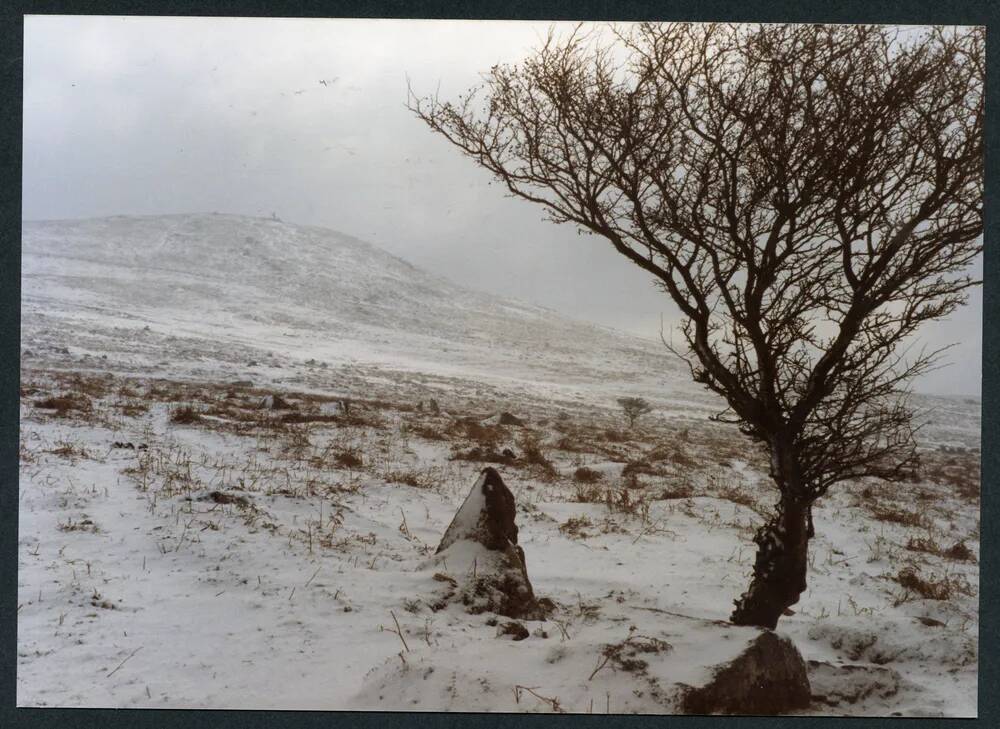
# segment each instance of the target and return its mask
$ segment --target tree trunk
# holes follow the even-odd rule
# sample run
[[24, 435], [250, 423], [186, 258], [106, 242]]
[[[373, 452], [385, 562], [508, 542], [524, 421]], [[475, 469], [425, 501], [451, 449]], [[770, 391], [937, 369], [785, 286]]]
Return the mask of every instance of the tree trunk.
[[801, 594], [806, 588], [809, 530], [807, 522], [810, 505], [783, 496], [772, 519], [759, 528], [754, 538], [758, 547], [751, 584], [747, 590], [735, 603], [736, 607], [731, 617], [733, 624], [750, 625], [774, 629], [784, 611], [797, 602]]

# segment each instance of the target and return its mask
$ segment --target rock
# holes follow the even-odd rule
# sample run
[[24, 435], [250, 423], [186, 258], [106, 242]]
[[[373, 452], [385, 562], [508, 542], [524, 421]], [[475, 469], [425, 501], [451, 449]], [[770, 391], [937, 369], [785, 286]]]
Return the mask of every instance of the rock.
[[518, 529], [515, 523], [516, 507], [514, 498], [495, 468], [487, 467], [482, 470], [479, 478], [447, 528], [436, 551], [438, 554], [460, 539], [477, 542], [489, 550], [504, 551], [508, 545], [517, 545]]
[[500, 425], [509, 426], [517, 426], [519, 427], [524, 425], [524, 421], [508, 412], [503, 412], [499, 415], [499, 419], [498, 421]]
[[709, 681], [700, 687], [685, 687], [681, 704], [682, 712], [692, 714], [741, 714], [774, 715], [808, 707], [811, 699], [810, 686], [805, 663], [796, 647], [789, 639], [765, 630], [755, 637], [740, 654], [727, 663], [717, 667]]
[[294, 409], [294, 406], [282, 398], [278, 395], [267, 395], [260, 401], [258, 407], [261, 409], [277, 410], [282, 409], [287, 410]]
[[445, 532], [435, 553], [434, 566], [444, 565], [460, 578], [439, 598], [438, 605], [457, 597], [471, 613], [494, 612], [507, 617], [527, 619], [543, 619], [555, 606], [550, 600], [536, 598], [527, 573], [523, 549], [517, 545], [518, 529], [515, 523], [516, 507], [514, 498], [497, 471], [488, 466], [482, 472]]
[[528, 638], [530, 634], [528, 630], [522, 623], [514, 621], [510, 621], [500, 625], [497, 629], [497, 637], [510, 636], [513, 641], [519, 641]]
[[254, 386], [251, 380], [237, 380], [232, 383], [232, 386], [235, 387], [250, 388]]
[[321, 415], [336, 416], [345, 414], [343, 406], [338, 400], [333, 402], [319, 402], [318, 409]]
[[221, 491], [215, 490], [199, 498], [200, 501], [210, 501], [217, 504], [234, 504], [240, 507], [248, 507], [250, 503], [248, 499], [241, 495], [233, 494]]
[[[519, 653], [515, 659], [497, 659], [498, 640], [511, 640], [513, 635], [502, 632], [509, 618], [492, 615], [479, 626], [463, 632], [461, 650], [408, 653], [405, 664], [395, 655], [386, 656], [384, 663], [364, 676], [362, 692], [351, 701], [352, 708], [385, 710], [400, 707], [423, 711], [519, 711], [547, 709], [510, 695], [504, 700], [501, 692], [455, 691], [455, 686], [467, 685], [470, 676], [490, 687], [542, 684], [536, 692], [557, 701], [569, 711], [596, 709], [617, 714], [680, 714], [699, 710], [738, 713], [791, 712], [811, 701], [804, 666], [789, 675], [776, 674], [770, 684], [746, 693], [725, 696], [719, 685], [728, 670], [731, 688], [737, 681], [733, 673], [760, 670], [760, 660], [779, 662], [781, 657], [759, 643], [785, 641], [763, 630], [669, 612], [647, 605], [635, 606], [625, 603], [614, 608], [614, 620], [574, 620], [569, 635], [561, 628], [552, 636], [555, 625], [515, 618], [530, 631], [529, 639], [506, 647]], [[763, 652], [756, 664], [745, 657], [754, 651]], [[544, 681], [527, 682], [525, 676], [544, 676]], [[870, 704], [874, 714], [885, 708]], [[431, 584], [445, 585], [446, 579]], [[775, 668], [767, 664], [768, 675]]]

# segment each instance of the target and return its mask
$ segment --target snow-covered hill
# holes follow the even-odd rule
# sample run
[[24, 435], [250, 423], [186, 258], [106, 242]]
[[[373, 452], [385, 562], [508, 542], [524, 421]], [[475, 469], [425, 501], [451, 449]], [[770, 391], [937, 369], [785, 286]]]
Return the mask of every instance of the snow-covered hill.
[[23, 271], [24, 347], [35, 356], [72, 344], [71, 354], [111, 357], [99, 365], [137, 373], [167, 362], [175, 374], [218, 375], [282, 381], [293, 364], [315, 359], [334, 366], [349, 363], [462, 377], [552, 396], [601, 398], [610, 403], [621, 393], [639, 393], [673, 406], [705, 410], [718, 403], [690, 382], [686, 368], [660, 344], [568, 318], [545, 308], [475, 292], [412, 265], [368, 243], [337, 232], [265, 219], [216, 214], [195, 214], [23, 223]]

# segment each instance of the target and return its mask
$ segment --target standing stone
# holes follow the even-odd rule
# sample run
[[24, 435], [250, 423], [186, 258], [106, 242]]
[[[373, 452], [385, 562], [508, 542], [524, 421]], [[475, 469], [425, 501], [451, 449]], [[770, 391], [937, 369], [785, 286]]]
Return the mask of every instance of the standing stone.
[[516, 507], [514, 497], [495, 468], [488, 467], [483, 470], [446, 530], [436, 551], [435, 561], [460, 570], [459, 580], [464, 581], [458, 593], [470, 612], [477, 613], [491, 611], [508, 617], [528, 619], [542, 619], [554, 606], [550, 600], [536, 598], [526, 570], [524, 550], [517, 544], [518, 529], [515, 523]]
[[503, 551], [508, 543], [517, 544], [518, 529], [515, 523], [516, 509], [515, 499], [497, 471], [490, 466], [482, 470], [479, 478], [446, 530], [436, 551], [439, 553], [460, 539], [467, 539], [480, 544], [489, 550]]

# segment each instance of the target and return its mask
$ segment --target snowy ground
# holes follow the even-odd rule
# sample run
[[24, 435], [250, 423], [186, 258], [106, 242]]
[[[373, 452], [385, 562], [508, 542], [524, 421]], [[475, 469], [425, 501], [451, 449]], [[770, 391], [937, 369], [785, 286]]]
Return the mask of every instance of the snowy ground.
[[[28, 370], [23, 385], [20, 522], [18, 703], [32, 705], [347, 709], [552, 710], [552, 704], [514, 687], [528, 686], [566, 711], [668, 711], [670, 700], [650, 695], [634, 675], [610, 665], [589, 680], [605, 645], [628, 638], [630, 627], [680, 647], [661, 611], [722, 621], [747, 580], [753, 553], [750, 537], [771, 499], [757, 465], [743, 459], [744, 446], [733, 434], [706, 423], [658, 416], [627, 434], [615, 417], [511, 398], [508, 409], [527, 419], [527, 427], [463, 426], [459, 418], [491, 414], [441, 400], [441, 414], [417, 411], [404, 386], [383, 385], [368, 403], [355, 402], [347, 419], [327, 397], [282, 391], [294, 411], [259, 410], [256, 406], [272, 390], [91, 375], [59, 370]], [[818, 507], [809, 592], [780, 627], [813, 662], [814, 713], [970, 716], [976, 714], [978, 484], [955, 466], [973, 458], [936, 450], [927, 453], [938, 483], [860, 484], [841, 489]], [[554, 620], [526, 624], [533, 636], [517, 643], [498, 638], [486, 615], [468, 616], [457, 606], [432, 610], [437, 585], [425, 563], [482, 463], [452, 458], [477, 446], [486, 449], [514, 448], [520, 459], [500, 469], [519, 502], [521, 536], [535, 590], [560, 604]], [[46, 397], [75, 395], [63, 412], [44, 407]], [[573, 477], [580, 465], [604, 475], [592, 484]], [[190, 424], [170, 420], [184, 406], [202, 415]], [[524, 463], [534, 441], [546, 461]], [[961, 541], [969, 552], [942, 553]], [[396, 616], [407, 645], [392, 633]], [[907, 568], [922, 582], [906, 582]]]
[[[18, 603], [18, 704], [25, 706], [453, 710], [670, 713], [677, 698], [658, 689], [671, 682], [696, 682], [702, 667], [744, 640], [742, 629], [720, 627], [749, 578], [754, 550], [751, 537], [774, 501], [761, 462], [735, 430], [706, 420], [719, 403], [693, 387], [660, 346], [562, 319], [548, 312], [451, 288], [359, 243], [315, 235], [316, 257], [335, 245], [342, 277], [316, 282], [278, 254], [301, 229], [265, 221], [189, 215], [183, 218], [119, 219], [26, 229], [23, 298]], [[924, 464], [912, 483], [847, 483], [817, 505], [808, 592], [779, 626], [809, 660], [814, 702], [806, 714], [975, 716], [978, 693], [979, 401], [925, 397]], [[450, 566], [433, 563], [430, 555], [486, 459], [506, 448], [519, 457], [496, 465], [518, 500], [521, 542], [535, 591], [559, 605], [548, 621], [523, 621], [531, 636], [518, 642], [499, 635], [495, 619], [440, 603]], [[168, 247], [194, 242], [206, 230], [251, 249], [228, 289], [218, 260], [195, 260]], [[657, 408], [629, 432], [614, 406], [619, 395], [645, 395]], [[131, 256], [125, 241], [153, 233], [164, 249], [160, 268]], [[646, 641], [648, 670], [607, 658], [609, 648]], [[338, 286], [325, 313], [289, 282], [305, 280], [318, 291]], [[390, 274], [397, 296], [365, 304], [368, 289], [386, 290]], [[702, 630], [727, 636], [706, 656]], [[523, 419], [524, 426], [496, 425], [501, 410]], [[287, 400], [288, 410], [258, 407], [274, 394]]]

